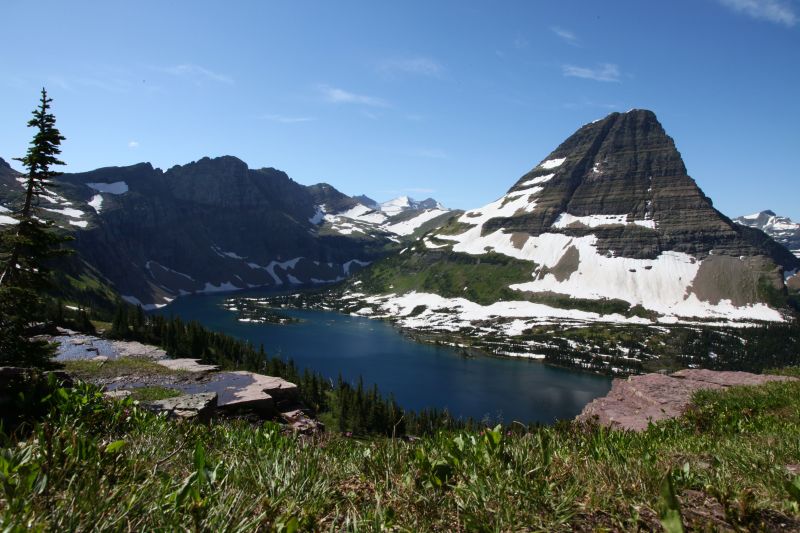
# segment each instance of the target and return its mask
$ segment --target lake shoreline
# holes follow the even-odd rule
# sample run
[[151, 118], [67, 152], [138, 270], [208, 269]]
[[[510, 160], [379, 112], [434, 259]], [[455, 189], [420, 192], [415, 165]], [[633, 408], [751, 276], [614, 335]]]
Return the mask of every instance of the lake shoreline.
[[258, 346], [262, 343], [270, 355], [292, 360], [301, 368], [308, 368], [332, 380], [341, 374], [345, 380], [355, 384], [362, 377], [366, 386], [377, 385], [386, 395], [393, 395], [402, 407], [417, 411], [429, 409], [447, 410], [456, 418], [521, 420], [530, 423], [551, 423], [576, 416], [587, 402], [608, 392], [612, 381], [607, 376], [561, 367], [539, 359], [526, 358], [526, 361], [546, 364], [522, 364], [521, 358], [495, 354], [475, 346], [450, 346], [445, 338], [420, 337], [416, 332], [404, 330], [390, 321], [370, 319], [330, 309], [275, 307], [301, 321], [284, 325], [238, 322], [238, 313], [230, 311], [230, 299], [286, 297], [299, 291], [250, 290], [208, 295], [191, 295], [179, 298], [156, 313], [178, 316], [185, 320], [195, 320], [211, 330], [234, 336]]

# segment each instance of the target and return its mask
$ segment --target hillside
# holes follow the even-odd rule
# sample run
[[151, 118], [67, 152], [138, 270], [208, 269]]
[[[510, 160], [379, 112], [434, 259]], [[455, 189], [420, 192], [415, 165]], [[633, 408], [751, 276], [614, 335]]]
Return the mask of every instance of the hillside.
[[682, 418], [660, 422], [637, 434], [568, 422], [548, 427], [465, 430], [442, 430], [433, 435], [409, 439], [377, 437], [359, 439], [331, 433], [312, 438], [283, 433], [275, 424], [253, 426], [243, 421], [218, 421], [208, 425], [175, 423], [145, 412], [130, 400], [108, 404], [95, 389], [62, 390], [48, 397], [48, 417], [26, 434], [17, 434], [5, 443], [1, 460], [4, 484], [0, 497], [0, 523], [3, 527], [49, 530], [123, 529], [128, 530], [264, 530], [287, 531], [367, 530], [433, 531], [453, 530], [544, 531], [654, 531], [668, 525], [676, 532], [680, 524], [692, 531], [726, 530], [795, 531], [800, 527], [800, 451], [800, 386], [795, 382], [700, 393]]

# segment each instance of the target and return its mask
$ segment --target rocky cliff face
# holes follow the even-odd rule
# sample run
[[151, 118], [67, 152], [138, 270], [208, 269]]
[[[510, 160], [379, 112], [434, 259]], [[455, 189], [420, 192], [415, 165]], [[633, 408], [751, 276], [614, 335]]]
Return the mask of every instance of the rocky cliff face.
[[[406, 214], [403, 226], [397, 226], [398, 220], [370, 209], [325, 183], [307, 187], [292, 181], [285, 173], [271, 168], [251, 169], [237, 157], [207, 158], [163, 171], [145, 163], [124, 167], [101, 168], [90, 172], [62, 175], [53, 190], [43, 197], [42, 214], [75, 233], [74, 247], [81, 258], [96, 269], [130, 302], [151, 306], [161, 305], [182, 294], [264, 286], [287, 286], [326, 283], [341, 280], [392, 250], [403, 236], [446, 212], [421, 209]], [[13, 204], [21, 190], [17, 173], [0, 159], [0, 206]], [[0, 223], [14, 223], [10, 218]]]
[[[689, 176], [677, 148], [651, 111], [636, 110], [614, 114], [582, 127], [508, 190], [503, 197], [481, 208], [470, 211], [423, 238], [406, 261], [430, 254], [444, 260], [455, 254], [490, 257], [498, 254], [516, 259], [516, 283], [506, 284], [503, 298], [569, 306], [571, 302], [623, 302], [671, 319], [690, 317], [781, 320], [781, 315], [773, 308], [782, 306], [785, 296], [784, 271], [797, 268], [799, 260], [758, 230], [739, 226], [713, 208], [712, 202]], [[543, 305], [528, 312], [552, 316], [562, 315]], [[471, 278], [463, 272], [477, 270], [478, 266], [458, 268], [463, 279]]]
[[245, 163], [232, 156], [213, 159], [207, 158], [163, 172], [147, 164], [121, 168], [106, 168], [87, 173], [62, 176], [62, 181], [81, 189], [82, 198], [91, 206], [91, 226], [76, 234], [75, 248], [91, 263], [107, 276], [128, 301], [150, 304], [164, 303], [181, 294], [263, 286], [284, 286], [335, 281], [366, 265], [384, 253], [388, 241], [384, 236], [324, 234], [314, 219], [318, 202], [328, 198], [347, 203], [346, 197], [328, 185], [310, 188], [295, 183], [284, 173], [274, 169], [249, 169]]

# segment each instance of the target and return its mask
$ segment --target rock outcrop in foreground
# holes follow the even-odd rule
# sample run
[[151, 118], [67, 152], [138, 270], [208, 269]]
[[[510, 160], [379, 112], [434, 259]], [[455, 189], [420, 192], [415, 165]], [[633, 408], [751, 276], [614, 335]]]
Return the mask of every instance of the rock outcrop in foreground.
[[762, 375], [743, 372], [700, 370], [689, 369], [679, 371], [670, 375], [660, 374], [649, 374], [632, 376], [625, 380], [621, 379], [614, 380], [611, 391], [604, 397], [595, 399], [585, 407], [577, 419], [585, 421], [596, 419], [600, 424], [611, 428], [638, 431], [645, 430], [649, 423], [680, 416], [690, 404], [693, 395], [697, 390], [712, 389], [722, 389], [734, 386], [749, 386], [760, 385], [768, 382], [794, 380], [785, 376]]
[[107, 397], [114, 399], [128, 397], [137, 387], [158, 386], [180, 391], [180, 396], [156, 401], [144, 402], [143, 406], [156, 412], [163, 412], [172, 418], [185, 418], [207, 420], [216, 415], [227, 416], [249, 415], [264, 419], [283, 420], [289, 427], [302, 432], [318, 431], [321, 426], [304, 412], [299, 399], [298, 386], [281, 378], [244, 371], [219, 371], [218, 366], [202, 364], [199, 359], [170, 359], [163, 349], [133, 341], [113, 341], [62, 329], [59, 335], [51, 339], [58, 344], [56, 360], [61, 362], [79, 360], [88, 360], [102, 363], [119, 359], [139, 358], [163, 367], [169, 371], [148, 372], [143, 368], [133, 374], [110, 377], [98, 377], [90, 381], [104, 389]]

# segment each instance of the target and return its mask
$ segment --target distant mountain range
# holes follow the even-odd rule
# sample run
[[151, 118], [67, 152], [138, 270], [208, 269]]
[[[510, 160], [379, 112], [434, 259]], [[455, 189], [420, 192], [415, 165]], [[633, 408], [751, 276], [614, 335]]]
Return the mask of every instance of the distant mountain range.
[[[789, 290], [800, 290], [800, 259], [785, 248], [798, 252], [798, 225], [769, 211], [731, 221], [717, 210], [689, 176], [678, 150], [652, 112], [632, 109], [581, 127], [496, 201], [466, 212], [448, 210], [432, 198], [420, 201], [404, 196], [380, 203], [366, 196], [348, 196], [329, 184], [301, 185], [274, 168], [252, 169], [236, 157], [205, 158], [164, 171], [146, 163], [59, 176], [57, 186], [42, 197], [41, 213], [74, 233], [77, 253], [67, 277], [78, 295], [93, 290], [95, 300], [114, 290], [126, 300], [149, 308], [164, 305], [179, 295], [257, 287], [291, 287], [335, 283], [361, 271], [348, 287], [356, 312], [402, 319], [403, 325], [448, 329], [492, 327], [498, 333], [520, 332], [547, 321], [603, 321], [639, 324], [693, 320], [783, 320]], [[0, 226], [14, 223], [9, 212], [22, 195], [21, 176], [0, 158]]]
[[[43, 214], [76, 233], [73, 245], [80, 257], [128, 301], [150, 307], [166, 304], [178, 295], [262, 286], [284, 286], [331, 283], [340, 280], [398, 248], [401, 242], [447, 219], [454, 214], [433, 200], [416, 202], [404, 196], [386, 203], [387, 209], [368, 207], [325, 183], [306, 187], [291, 180], [285, 173], [271, 168], [251, 169], [236, 157], [207, 158], [163, 171], [145, 163], [124, 167], [107, 167], [88, 172], [60, 175], [56, 187], [43, 197]], [[0, 158], [0, 224], [14, 223], [8, 212], [22, 193], [21, 176]]]
[[800, 223], [795, 223], [790, 218], [777, 215], [772, 210], [766, 210], [754, 214], [737, 217], [734, 221], [739, 224], [758, 229], [764, 232], [791, 251], [800, 259]]
[[365, 315], [399, 319], [403, 326], [451, 331], [467, 330], [514, 334], [551, 321], [600, 321], [635, 324], [670, 323], [689, 320], [783, 320], [787, 304], [787, 281], [795, 284], [800, 260], [758, 228], [736, 224], [716, 209], [690, 176], [674, 143], [650, 110], [615, 113], [580, 128], [528, 173], [515, 182], [504, 196], [478, 209], [470, 210], [417, 240], [402, 251], [359, 274], [348, 290], [353, 310]]

